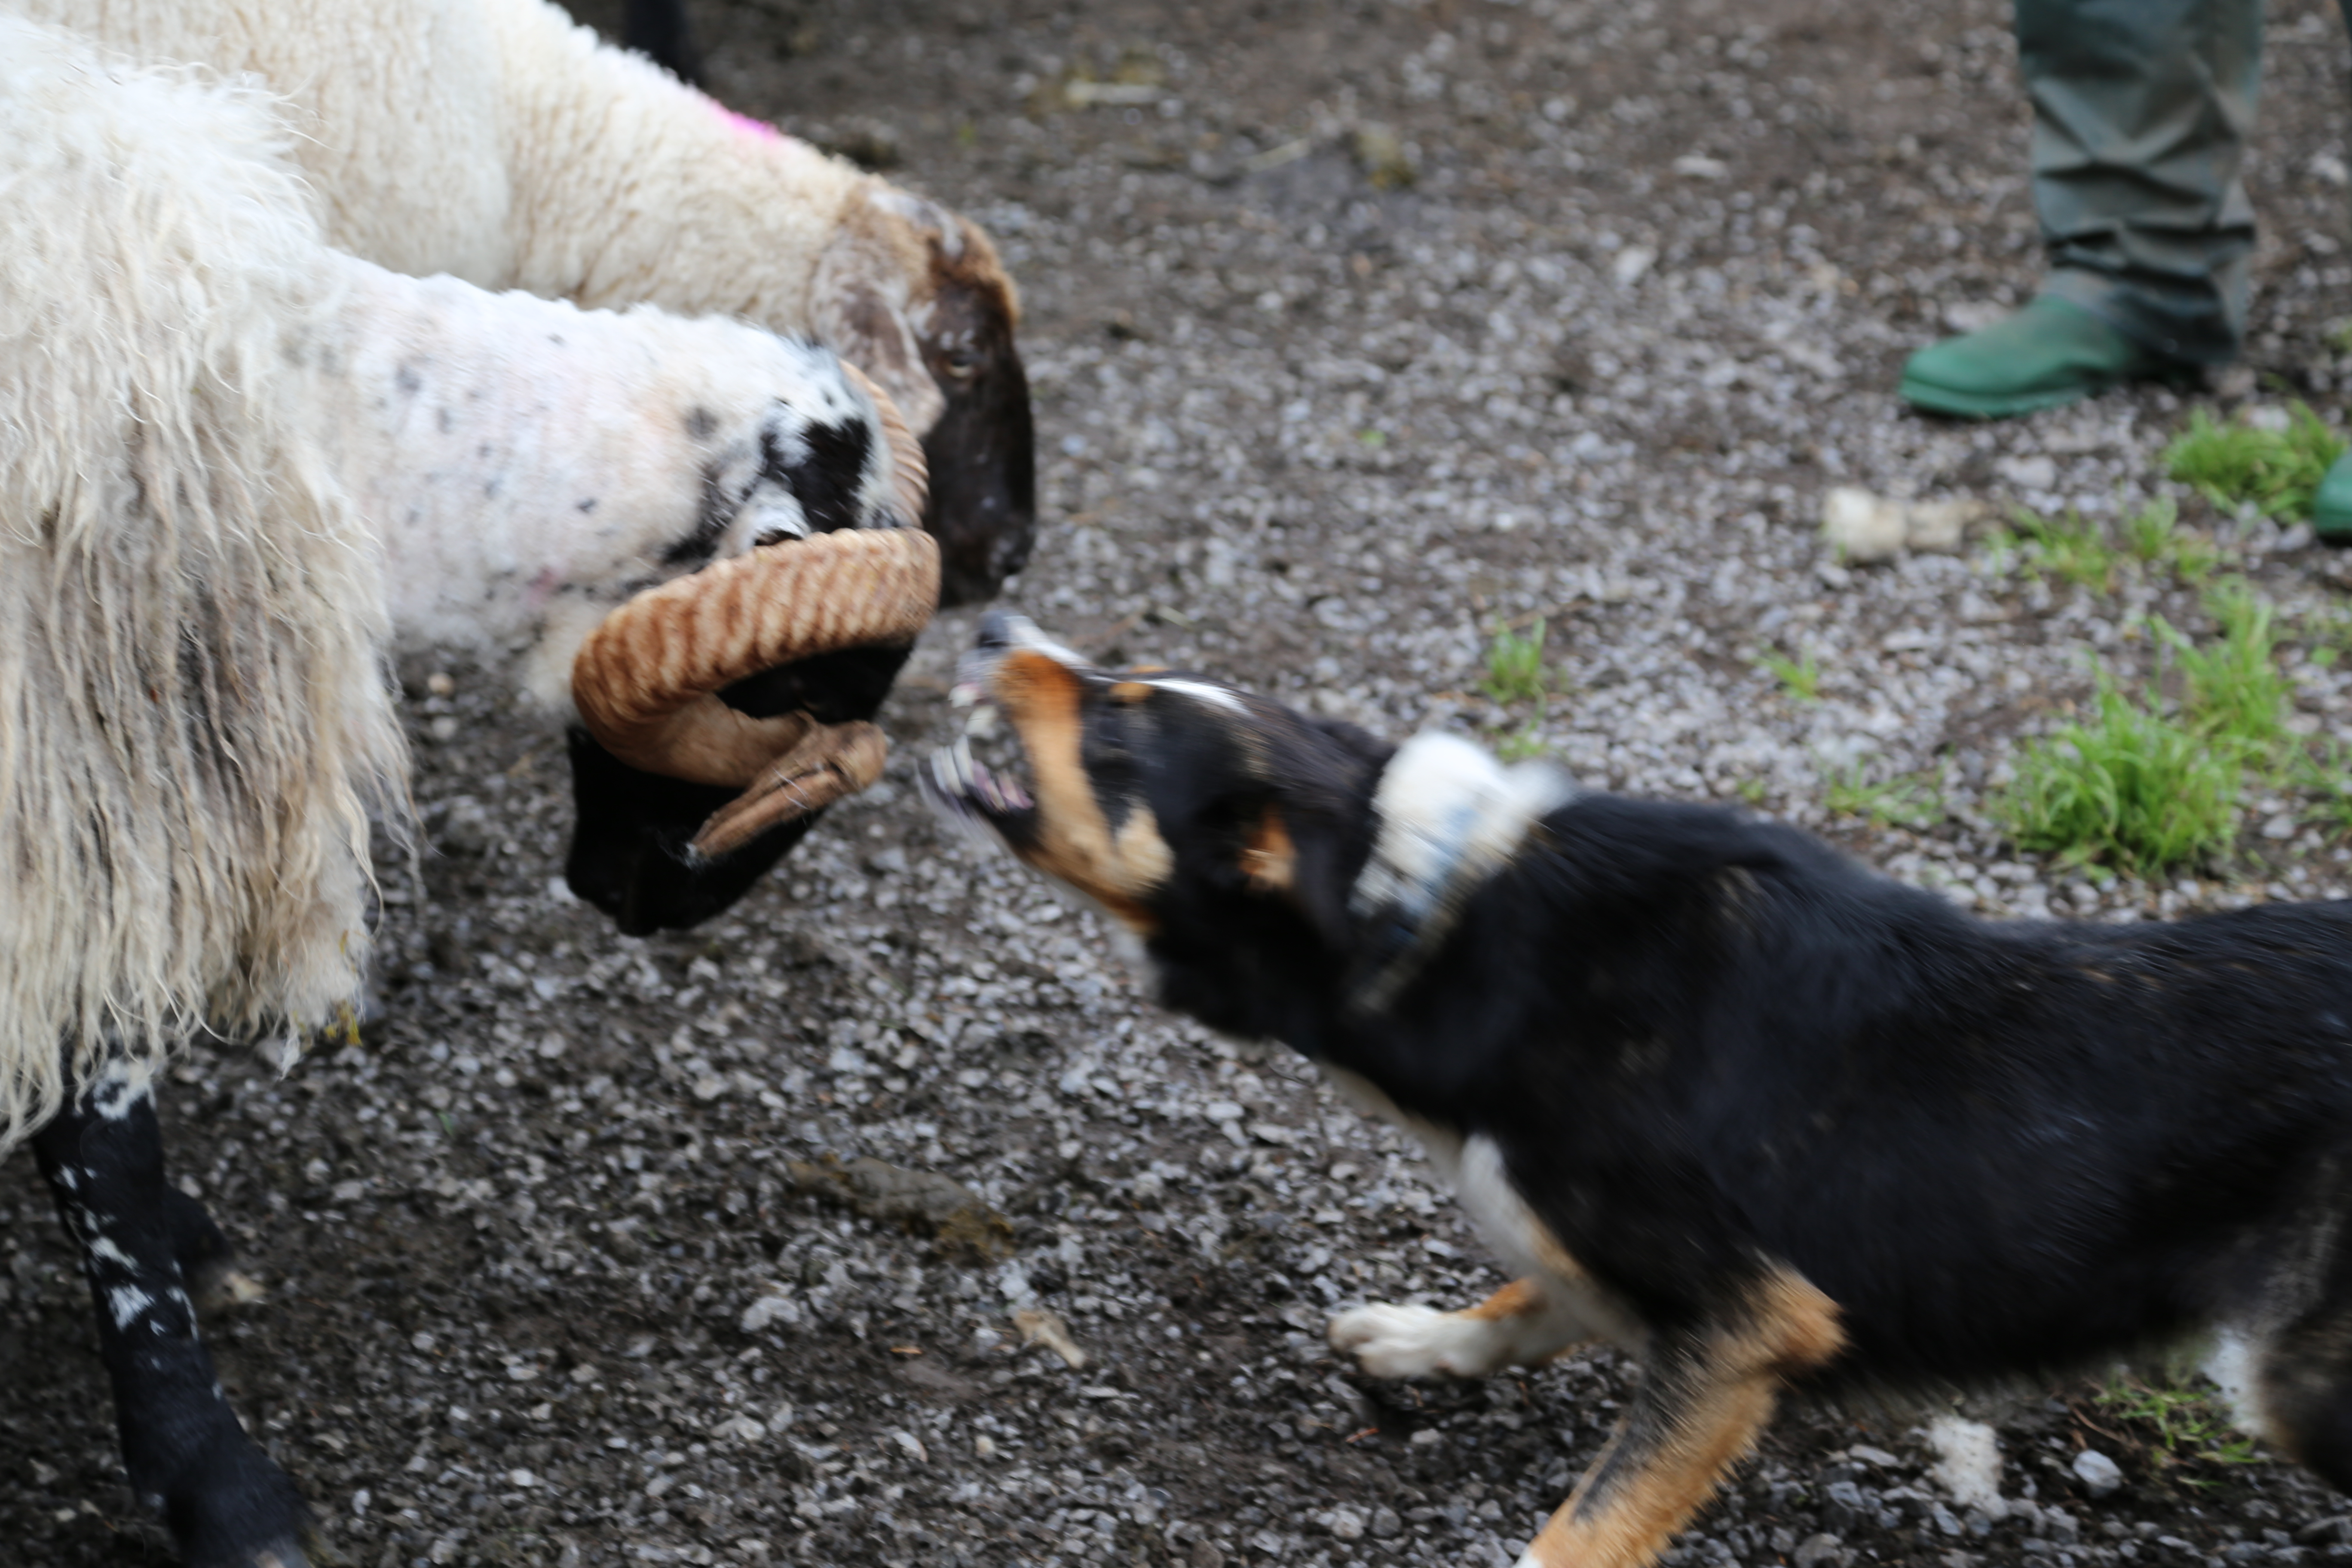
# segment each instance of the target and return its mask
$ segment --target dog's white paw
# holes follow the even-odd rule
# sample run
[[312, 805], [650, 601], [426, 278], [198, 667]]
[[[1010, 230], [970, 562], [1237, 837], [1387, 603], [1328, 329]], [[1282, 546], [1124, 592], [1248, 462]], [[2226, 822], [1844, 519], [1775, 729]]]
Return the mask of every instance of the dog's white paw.
[[1327, 1335], [1334, 1349], [1355, 1355], [1362, 1371], [1381, 1379], [1440, 1374], [1475, 1378], [1495, 1370], [1508, 1354], [1508, 1337], [1491, 1322], [1417, 1305], [1373, 1304], [1339, 1313], [1330, 1321]]

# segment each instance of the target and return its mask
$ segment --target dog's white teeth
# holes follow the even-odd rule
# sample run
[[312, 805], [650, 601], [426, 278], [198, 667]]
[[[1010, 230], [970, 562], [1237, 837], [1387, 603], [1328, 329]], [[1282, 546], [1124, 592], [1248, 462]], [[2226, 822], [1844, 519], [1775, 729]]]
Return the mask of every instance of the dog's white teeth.
[[963, 735], [971, 739], [985, 739], [997, 733], [1001, 710], [992, 703], [978, 702], [972, 709], [964, 727]]
[[972, 789], [976, 795], [992, 810], [1003, 811], [1005, 807], [1005, 801], [995, 776], [985, 765], [974, 763], [972, 773]]
[[942, 748], [934, 752], [931, 763], [932, 775], [940, 795], [960, 805], [969, 802], [972, 795], [971, 779], [971, 759], [960, 743], [955, 748]]
[[951, 708], [959, 709], [971, 708], [979, 703], [981, 697], [981, 687], [974, 681], [959, 681], [952, 686], [948, 699]]
[[1026, 810], [1034, 807], [1034, 802], [1014, 778], [1008, 776], [999, 781], [1010, 809]]

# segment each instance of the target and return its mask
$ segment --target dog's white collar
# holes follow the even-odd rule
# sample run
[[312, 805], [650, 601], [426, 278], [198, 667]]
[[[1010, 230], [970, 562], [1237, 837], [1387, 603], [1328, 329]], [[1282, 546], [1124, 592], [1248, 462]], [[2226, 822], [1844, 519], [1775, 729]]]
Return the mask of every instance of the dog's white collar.
[[1449, 931], [1469, 893], [1515, 855], [1534, 822], [1576, 798], [1577, 785], [1548, 763], [1522, 763], [1506, 770], [1490, 753], [1457, 734], [1427, 730], [1401, 746], [1383, 771], [1373, 805], [1380, 823], [1371, 854], [1350, 892], [1350, 911], [1363, 931], [1365, 944], [1352, 1000], [1369, 1011], [1386, 1005]]

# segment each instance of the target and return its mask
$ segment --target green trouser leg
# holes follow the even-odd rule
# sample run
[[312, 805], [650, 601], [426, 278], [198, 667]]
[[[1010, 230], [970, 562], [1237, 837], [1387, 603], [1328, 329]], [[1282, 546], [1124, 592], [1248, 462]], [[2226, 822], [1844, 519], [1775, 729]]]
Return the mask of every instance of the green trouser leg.
[[2053, 270], [2044, 291], [2091, 311], [2147, 347], [2178, 361], [2217, 364], [2236, 356], [2243, 326], [2254, 218], [2239, 174], [2259, 91], [2262, 0], [2017, 0], [2016, 27], [2023, 72], [2036, 113], [2032, 146], [2033, 193]]
[[[2319, 537], [2337, 544], [2352, 544], [2352, 453], [2348, 453], [2331, 465], [2314, 499], [2312, 523]], [[2348, 32], [2352, 32], [2352, 0], [2339, 0]]]

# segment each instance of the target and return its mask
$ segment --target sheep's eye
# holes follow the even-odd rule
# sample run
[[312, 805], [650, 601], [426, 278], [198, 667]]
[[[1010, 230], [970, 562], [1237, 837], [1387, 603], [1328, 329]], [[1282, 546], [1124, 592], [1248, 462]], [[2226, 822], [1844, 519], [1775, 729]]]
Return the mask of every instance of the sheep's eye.
[[942, 354], [942, 364], [947, 373], [959, 378], [969, 378], [978, 370], [981, 357], [970, 350], [950, 350]]

